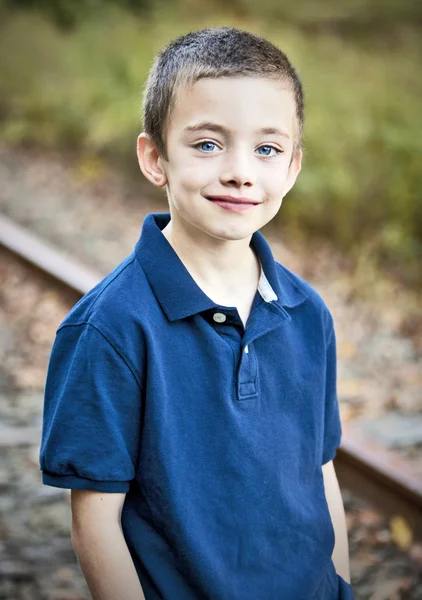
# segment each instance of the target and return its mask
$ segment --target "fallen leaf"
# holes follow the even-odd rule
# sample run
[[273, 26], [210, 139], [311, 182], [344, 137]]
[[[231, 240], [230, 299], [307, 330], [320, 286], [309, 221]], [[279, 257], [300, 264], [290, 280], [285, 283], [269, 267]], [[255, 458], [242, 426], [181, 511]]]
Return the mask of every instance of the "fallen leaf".
[[413, 539], [413, 532], [408, 523], [401, 515], [395, 515], [390, 520], [390, 530], [392, 539], [400, 548], [404, 550], [408, 550], [412, 543]]

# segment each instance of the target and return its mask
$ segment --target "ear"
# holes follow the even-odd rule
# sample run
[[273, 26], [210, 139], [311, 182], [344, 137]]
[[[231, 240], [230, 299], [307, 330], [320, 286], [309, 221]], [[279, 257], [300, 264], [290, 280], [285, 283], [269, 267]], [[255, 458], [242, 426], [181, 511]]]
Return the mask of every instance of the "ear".
[[167, 176], [160, 156], [149, 135], [144, 132], [137, 137], [137, 155], [140, 168], [146, 178], [157, 187], [164, 187], [167, 183]]
[[303, 151], [299, 149], [296, 153], [289, 167], [288, 174], [284, 191], [284, 196], [290, 191], [294, 184], [301, 169], [302, 163]]

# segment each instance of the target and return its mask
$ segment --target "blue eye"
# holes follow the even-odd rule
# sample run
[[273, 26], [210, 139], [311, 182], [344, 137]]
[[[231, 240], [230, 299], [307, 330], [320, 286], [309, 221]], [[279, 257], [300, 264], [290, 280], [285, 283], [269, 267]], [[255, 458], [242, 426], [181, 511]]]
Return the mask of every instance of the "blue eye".
[[[270, 151], [274, 149], [277, 154], [281, 152], [282, 151], [272, 146], [267, 145], [263, 145], [257, 150], [261, 150], [262, 148], [266, 148], [270, 150]], [[270, 153], [266, 154], [263, 154], [263, 156], [270, 156]]]
[[212, 142], [208, 141], [203, 141], [205, 142], [201, 142], [194, 147], [199, 147], [200, 149], [206, 151], [204, 152], [208, 152], [208, 150], [204, 150], [203, 147], [203, 146], [207, 145], [209, 146], [207, 147], [212, 146], [216, 147], [215, 146], [217, 145]]

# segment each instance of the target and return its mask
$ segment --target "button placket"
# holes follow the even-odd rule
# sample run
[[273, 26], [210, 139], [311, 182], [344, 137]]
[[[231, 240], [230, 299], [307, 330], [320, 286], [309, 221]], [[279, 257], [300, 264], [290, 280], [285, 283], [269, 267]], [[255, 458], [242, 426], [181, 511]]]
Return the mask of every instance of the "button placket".
[[243, 338], [243, 347], [238, 367], [237, 378], [237, 397], [239, 401], [256, 398], [258, 397], [259, 381], [258, 356], [255, 349], [254, 341], [281, 326], [291, 321], [291, 316], [281, 307], [276, 307], [269, 303], [264, 303], [255, 311], [251, 314], [245, 334]]
[[238, 374], [238, 396], [240, 400], [255, 397], [257, 397], [257, 360], [253, 346], [248, 345], [244, 347], [241, 357]]

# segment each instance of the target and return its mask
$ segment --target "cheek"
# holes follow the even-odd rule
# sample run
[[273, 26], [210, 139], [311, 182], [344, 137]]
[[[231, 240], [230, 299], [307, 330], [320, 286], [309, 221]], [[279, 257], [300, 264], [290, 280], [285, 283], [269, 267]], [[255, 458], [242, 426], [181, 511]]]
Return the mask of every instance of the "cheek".
[[212, 181], [213, 170], [211, 169], [209, 164], [205, 164], [206, 161], [199, 165], [193, 165], [192, 162], [180, 162], [174, 165], [174, 169], [173, 173], [177, 175], [173, 176], [173, 180], [176, 184], [178, 188], [182, 189], [186, 192], [194, 192], [199, 190]]
[[288, 173], [288, 165], [278, 163], [265, 171], [262, 175], [262, 182], [265, 189], [268, 195], [275, 198], [279, 197], [282, 190], [286, 181]]

